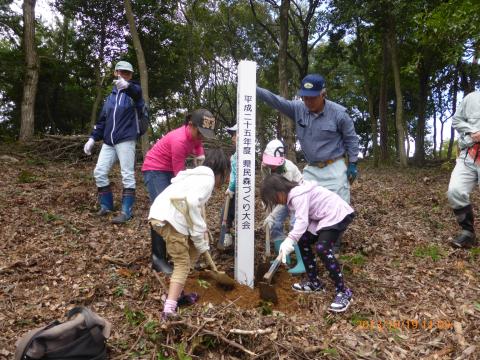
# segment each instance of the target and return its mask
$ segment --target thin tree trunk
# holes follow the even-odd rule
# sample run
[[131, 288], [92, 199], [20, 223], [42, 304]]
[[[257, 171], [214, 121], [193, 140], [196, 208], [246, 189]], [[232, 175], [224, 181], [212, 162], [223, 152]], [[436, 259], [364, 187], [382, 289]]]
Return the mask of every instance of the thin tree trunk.
[[100, 31], [100, 50], [98, 58], [95, 65], [95, 90], [96, 94], [94, 102], [92, 106], [90, 118], [90, 124], [92, 128], [95, 124], [97, 119], [98, 110], [102, 100], [103, 96], [103, 83], [105, 79], [105, 75], [102, 75], [102, 67], [104, 63], [104, 58], [105, 54], [104, 51], [106, 39], [106, 22], [103, 18], [102, 25]]
[[[129, 25], [131, 36], [132, 34], [133, 45], [136, 52], [137, 60], [139, 69], [141, 86], [142, 90], [143, 98], [147, 106], [149, 105], [148, 73], [145, 57], [140, 39], [136, 28], [134, 16], [130, 0], [124, 0], [124, 4], [127, 18]], [[141, 138], [141, 142], [142, 152], [144, 156], [149, 149], [148, 135], [150, 132], [150, 128]]]
[[426, 113], [426, 106], [428, 94], [428, 82], [429, 78], [427, 70], [423, 62], [420, 64], [419, 75], [419, 94], [418, 115], [418, 119], [416, 131], [415, 146], [415, 153], [414, 157], [415, 161], [415, 164], [419, 166], [423, 165], [425, 158], [425, 135]]
[[365, 85], [365, 90], [367, 98], [368, 105], [368, 109], [370, 120], [372, 146], [374, 165], [374, 167], [378, 167], [379, 163], [379, 157], [378, 134], [378, 127], [377, 120], [374, 109], [375, 104], [373, 96], [372, 91], [369, 85]]
[[35, 10], [36, 0], [25, 0], [23, 4], [24, 35], [23, 40], [23, 44], [25, 56], [25, 65], [26, 69], [25, 74], [23, 92], [23, 97], [21, 107], [21, 122], [19, 138], [19, 142], [26, 142], [32, 138], [34, 133], [34, 114], [39, 72], [39, 65], [35, 42]]
[[398, 59], [396, 41], [392, 23], [390, 20], [390, 28], [388, 34], [388, 44], [390, 52], [390, 56], [394, 79], [396, 99], [395, 126], [396, 127], [398, 146], [398, 153], [401, 167], [408, 167], [407, 154], [405, 151], [405, 132], [403, 114], [403, 97], [401, 88], [400, 73], [400, 68], [398, 63]]
[[379, 108], [380, 130], [380, 153], [379, 160], [381, 164], [385, 165], [390, 162], [390, 158], [388, 148], [388, 130], [387, 107], [387, 75], [389, 62], [388, 55], [387, 42], [388, 40], [385, 33], [382, 37], [382, 65], [380, 82], [379, 99]]
[[437, 158], [436, 148], [437, 132], [437, 120], [436, 111], [433, 99], [432, 101], [433, 107], [433, 157], [434, 159]]
[[[278, 67], [279, 79], [279, 92], [282, 97], [288, 98], [288, 84], [287, 65], [288, 27], [288, 15], [290, 7], [290, 0], [282, 0], [280, 8], [280, 19], [279, 17], [280, 25], [279, 50], [279, 63]], [[280, 113], [280, 117], [282, 132], [282, 134], [288, 150], [287, 154], [287, 158], [295, 163], [296, 163], [295, 138], [293, 123], [288, 117]]]
[[[459, 82], [458, 75], [458, 64], [457, 66], [454, 73], [453, 91], [452, 102], [452, 114], [455, 114], [456, 110], [457, 97], [458, 91], [458, 80]], [[450, 160], [452, 156], [454, 142], [455, 136], [455, 129], [451, 125], [450, 137], [448, 149], [447, 154], [447, 159]]]

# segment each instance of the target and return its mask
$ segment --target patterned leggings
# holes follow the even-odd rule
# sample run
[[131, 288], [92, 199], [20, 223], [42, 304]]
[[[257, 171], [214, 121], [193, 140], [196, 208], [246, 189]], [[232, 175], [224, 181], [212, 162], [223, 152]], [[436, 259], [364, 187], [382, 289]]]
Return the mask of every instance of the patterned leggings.
[[340, 265], [333, 254], [332, 245], [338, 238], [342, 232], [337, 230], [322, 230], [318, 232], [318, 236], [307, 232], [302, 236], [298, 242], [298, 244], [309, 280], [313, 283], [317, 284], [321, 283], [318, 277], [318, 273], [317, 269], [315, 256], [312, 250], [312, 245], [315, 245], [315, 250], [322, 261], [336, 287], [336, 292], [344, 291], [345, 287]]

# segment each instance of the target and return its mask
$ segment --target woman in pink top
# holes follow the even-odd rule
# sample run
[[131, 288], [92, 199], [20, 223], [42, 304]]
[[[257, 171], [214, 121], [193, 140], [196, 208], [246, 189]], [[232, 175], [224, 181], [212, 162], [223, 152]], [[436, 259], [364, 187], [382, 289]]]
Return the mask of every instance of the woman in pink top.
[[340, 265], [333, 254], [332, 245], [354, 218], [354, 210], [337, 194], [315, 183], [306, 181], [301, 184], [290, 181], [278, 174], [270, 174], [263, 182], [261, 186], [261, 193], [262, 201], [268, 206], [273, 207], [279, 204], [287, 205], [290, 211], [295, 213], [295, 222], [292, 229], [280, 247], [280, 253], [285, 264], [287, 255], [294, 251], [294, 245], [298, 243], [307, 274], [308, 280], [293, 284], [292, 289], [299, 292], [308, 293], [324, 291], [324, 285], [318, 277], [315, 257], [312, 249], [312, 245], [323, 263], [336, 287], [336, 296], [328, 310], [335, 312], [344, 312], [348, 307], [352, 298], [352, 291], [345, 286]]
[[[215, 119], [209, 110], [203, 109], [198, 109], [186, 116], [185, 124], [177, 129], [171, 131], [158, 140], [155, 144], [146, 154], [142, 168], [143, 178], [149, 194], [150, 204], [152, 204], [157, 196], [171, 183], [171, 179], [177, 175], [180, 171], [185, 170], [185, 161], [192, 153], [195, 157], [195, 162], [200, 166], [205, 158], [202, 141], [203, 137], [210, 138], [214, 138]], [[172, 268], [166, 260], [166, 247], [164, 239], [154, 231], [151, 231], [152, 245], [152, 266], [154, 270], [168, 274], [172, 274]]]

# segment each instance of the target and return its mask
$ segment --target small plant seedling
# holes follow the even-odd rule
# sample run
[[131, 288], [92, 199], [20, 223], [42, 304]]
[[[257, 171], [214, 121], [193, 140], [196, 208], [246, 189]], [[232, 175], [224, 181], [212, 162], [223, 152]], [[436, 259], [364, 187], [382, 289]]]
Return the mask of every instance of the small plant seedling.
[[19, 175], [17, 179], [17, 182], [20, 183], [32, 183], [36, 181], [37, 179], [37, 177], [31, 172], [27, 170], [22, 170]]
[[120, 285], [116, 287], [113, 293], [115, 297], [120, 297], [124, 295], [125, 293], [125, 287], [122, 285]]
[[211, 285], [208, 281], [200, 279], [197, 279], [197, 282], [199, 286], [203, 288], [208, 289]]
[[262, 300], [259, 303], [259, 312], [263, 315], [271, 315], [273, 312], [272, 306], [273, 304], [271, 302]]
[[126, 307], [124, 311], [125, 316], [128, 323], [133, 326], [137, 326], [145, 320], [145, 316], [143, 312], [141, 311], [136, 311], [132, 310], [128, 307]]
[[430, 257], [433, 261], [437, 261], [443, 257], [444, 256], [444, 252], [443, 251], [439, 246], [435, 245], [427, 245], [425, 246], [417, 246], [414, 250], [414, 256], [422, 258], [426, 258]]

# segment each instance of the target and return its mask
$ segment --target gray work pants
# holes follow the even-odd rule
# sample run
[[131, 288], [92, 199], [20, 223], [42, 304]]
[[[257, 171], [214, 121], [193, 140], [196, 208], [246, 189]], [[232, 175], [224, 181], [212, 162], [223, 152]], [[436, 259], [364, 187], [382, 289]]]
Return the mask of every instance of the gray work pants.
[[[467, 154], [467, 150], [463, 149], [456, 161], [456, 165], [451, 175], [450, 181], [447, 194], [450, 205], [453, 209], [459, 209], [464, 207], [470, 205], [470, 195], [474, 188], [479, 183], [480, 175], [480, 166], [475, 164], [473, 159]], [[480, 160], [480, 153], [479, 158]]]

